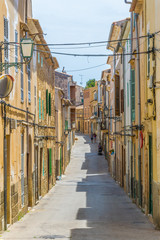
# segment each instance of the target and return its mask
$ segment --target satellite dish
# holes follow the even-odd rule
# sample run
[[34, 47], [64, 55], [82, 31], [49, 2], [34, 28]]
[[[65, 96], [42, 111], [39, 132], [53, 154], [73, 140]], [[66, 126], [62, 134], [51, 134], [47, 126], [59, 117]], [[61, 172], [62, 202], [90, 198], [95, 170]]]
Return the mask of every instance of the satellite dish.
[[0, 98], [5, 98], [9, 95], [13, 88], [13, 86], [14, 78], [10, 75], [5, 74], [5, 75], [0, 76]]

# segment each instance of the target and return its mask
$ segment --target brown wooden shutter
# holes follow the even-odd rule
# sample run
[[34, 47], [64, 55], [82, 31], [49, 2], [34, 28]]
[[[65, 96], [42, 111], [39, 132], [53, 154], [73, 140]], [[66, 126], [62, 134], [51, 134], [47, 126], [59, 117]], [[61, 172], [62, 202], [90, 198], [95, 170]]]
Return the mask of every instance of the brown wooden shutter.
[[121, 113], [125, 112], [124, 111], [124, 89], [122, 89], [121, 92]]
[[118, 116], [120, 115], [120, 79], [119, 75], [115, 75], [115, 115]]

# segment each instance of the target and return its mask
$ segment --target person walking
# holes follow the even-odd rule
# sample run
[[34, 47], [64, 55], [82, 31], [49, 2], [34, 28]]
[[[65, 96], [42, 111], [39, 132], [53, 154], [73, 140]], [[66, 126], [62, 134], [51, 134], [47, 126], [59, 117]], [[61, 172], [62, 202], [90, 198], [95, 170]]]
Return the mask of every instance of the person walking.
[[91, 133], [91, 143], [93, 143], [93, 133]]
[[93, 136], [94, 138], [94, 143], [96, 143], [96, 138], [97, 136], [95, 132]]

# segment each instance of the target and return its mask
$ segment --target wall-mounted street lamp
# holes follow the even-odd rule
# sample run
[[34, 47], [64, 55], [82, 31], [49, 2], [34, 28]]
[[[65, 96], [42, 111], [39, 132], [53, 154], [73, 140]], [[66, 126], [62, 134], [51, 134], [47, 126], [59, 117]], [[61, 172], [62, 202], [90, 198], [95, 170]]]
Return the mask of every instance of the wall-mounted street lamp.
[[29, 38], [24, 38], [26, 39], [22, 39], [20, 44], [21, 48], [21, 51], [24, 61], [27, 62], [31, 60], [33, 53], [33, 40]]

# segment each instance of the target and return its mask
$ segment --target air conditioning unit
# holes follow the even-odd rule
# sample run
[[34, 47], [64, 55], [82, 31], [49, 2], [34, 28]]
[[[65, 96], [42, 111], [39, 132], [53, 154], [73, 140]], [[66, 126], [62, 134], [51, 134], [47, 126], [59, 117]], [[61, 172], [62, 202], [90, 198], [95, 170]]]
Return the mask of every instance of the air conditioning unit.
[[17, 129], [17, 120], [13, 119], [11, 119], [11, 123], [10, 127], [11, 125], [11, 130], [16, 129]]

